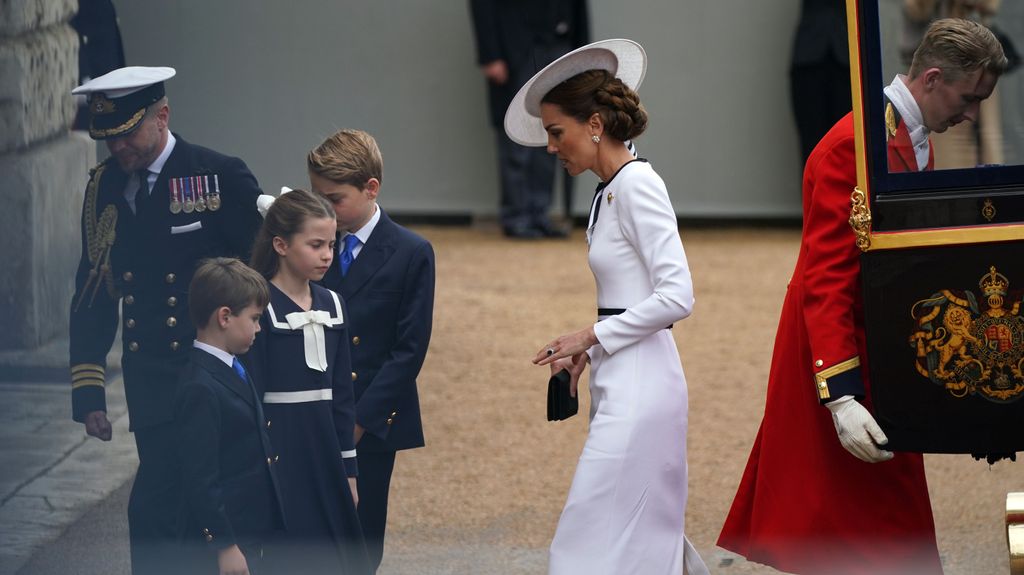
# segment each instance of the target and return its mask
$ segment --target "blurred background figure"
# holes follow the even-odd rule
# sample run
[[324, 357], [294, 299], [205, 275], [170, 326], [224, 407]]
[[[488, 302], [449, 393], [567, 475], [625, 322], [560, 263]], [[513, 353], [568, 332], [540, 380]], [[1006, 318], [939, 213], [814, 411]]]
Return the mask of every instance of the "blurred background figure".
[[835, 123], [851, 110], [851, 94], [847, 29], [844, 0], [802, 0], [800, 18], [794, 39], [790, 71], [791, 102], [800, 140], [802, 166], [818, 142]]
[[[965, 122], [951, 127], [943, 134], [934, 136], [932, 142], [935, 158], [935, 169], [968, 168], [983, 164], [1004, 164], [1005, 158], [998, 86], [991, 96], [982, 102], [977, 122]], [[961, 18], [975, 21], [991, 29], [1003, 45], [1005, 54], [1013, 67], [1015, 50], [1007, 46], [1008, 38], [992, 26], [1002, 0], [903, 0], [904, 23], [901, 41], [901, 56], [904, 63], [909, 65], [915, 49], [932, 21], [941, 18]]]
[[[80, 0], [78, 13], [69, 22], [79, 35], [79, 72], [78, 83], [80, 84], [126, 65], [122, 40], [115, 8], [111, 0]], [[86, 98], [82, 97], [78, 99], [78, 110], [72, 129], [87, 130], [89, 126], [89, 115], [86, 106]]]
[[567, 230], [552, 223], [548, 214], [553, 195], [556, 159], [543, 148], [529, 148], [513, 143], [502, 130], [505, 111], [519, 88], [536, 72], [560, 56], [589, 42], [588, 14], [586, 0], [471, 0], [470, 4], [479, 65], [488, 85], [490, 120], [496, 132], [501, 193], [500, 219], [505, 236], [514, 238], [566, 237]]

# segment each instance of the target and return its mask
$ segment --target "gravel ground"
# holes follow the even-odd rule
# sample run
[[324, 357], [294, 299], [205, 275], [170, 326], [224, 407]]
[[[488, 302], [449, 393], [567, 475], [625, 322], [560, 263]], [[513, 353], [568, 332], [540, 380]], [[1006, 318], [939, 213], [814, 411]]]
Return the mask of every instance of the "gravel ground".
[[[492, 229], [420, 228], [416, 229], [432, 241], [437, 253], [437, 292], [432, 345], [419, 382], [428, 447], [399, 454], [393, 483], [388, 546], [381, 574], [444, 573], [545, 573], [546, 553], [587, 431], [585, 415], [555, 424], [544, 421], [547, 369], [532, 366], [529, 359], [549, 339], [594, 321], [594, 284], [586, 262], [586, 245], [580, 230], [568, 241], [514, 242], [503, 239]], [[682, 355], [690, 392], [688, 534], [715, 574], [778, 573], [718, 549], [714, 543], [733, 496], [762, 415], [766, 381], [778, 315], [799, 242], [798, 230], [758, 229], [696, 230], [682, 232], [694, 279], [697, 302], [694, 314], [672, 330]], [[965, 456], [927, 456], [926, 462], [941, 551], [947, 575], [1008, 573], [1004, 524], [1005, 493], [1022, 488], [1022, 472], [1014, 463], [1003, 462], [991, 467]], [[582, 391], [581, 414], [587, 413], [588, 393]]]

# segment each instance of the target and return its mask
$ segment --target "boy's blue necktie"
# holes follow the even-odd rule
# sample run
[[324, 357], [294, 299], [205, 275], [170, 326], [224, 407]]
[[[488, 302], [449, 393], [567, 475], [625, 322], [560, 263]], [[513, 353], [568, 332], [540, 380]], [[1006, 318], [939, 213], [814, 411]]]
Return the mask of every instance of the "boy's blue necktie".
[[345, 244], [340, 257], [340, 267], [343, 278], [354, 260], [354, 248], [361, 243], [358, 237], [353, 234], [349, 234], [344, 239], [344, 244]]
[[232, 366], [234, 370], [244, 382], [248, 385], [249, 381], [246, 370], [239, 360], [236, 357], [233, 361]]
[[234, 370], [245, 383], [247, 387], [252, 394], [252, 398], [256, 407], [256, 412], [257, 422], [262, 426], [265, 420], [260, 399], [252, 381], [250, 380], [244, 367], [237, 358], [233, 358], [232, 366]]

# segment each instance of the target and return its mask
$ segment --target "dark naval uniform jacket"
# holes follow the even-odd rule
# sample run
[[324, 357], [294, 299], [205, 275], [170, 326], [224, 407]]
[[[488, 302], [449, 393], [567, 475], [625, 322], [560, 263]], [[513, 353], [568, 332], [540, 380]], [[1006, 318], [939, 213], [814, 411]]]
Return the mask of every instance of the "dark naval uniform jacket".
[[347, 307], [357, 423], [366, 429], [358, 445], [359, 452], [395, 451], [424, 446], [424, 440], [416, 382], [426, 354], [431, 333], [434, 293], [434, 254], [430, 243], [420, 236], [396, 224], [382, 210], [378, 223], [343, 279], [340, 269], [340, 258], [336, 258], [320, 283], [342, 295]]
[[[74, 419], [81, 422], [91, 411], [106, 410], [104, 386], [106, 359], [120, 323], [122, 327], [124, 384], [133, 431], [171, 421], [179, 371], [188, 359], [195, 331], [188, 315], [188, 287], [198, 262], [205, 257], [230, 256], [247, 260], [261, 219], [255, 206], [260, 190], [256, 180], [242, 160], [191, 144], [175, 134], [176, 144], [146, 198], [140, 189], [134, 213], [123, 194], [131, 175], [124, 172], [111, 157], [91, 171], [82, 212], [82, 252], [70, 314], [70, 360], [72, 376], [72, 406]], [[171, 212], [172, 191], [176, 191], [179, 203], [186, 204], [182, 185], [188, 182], [191, 199], [205, 193], [206, 210]]]
[[[176, 421], [185, 495], [179, 526], [182, 539], [189, 547], [222, 549], [233, 544], [245, 545], [264, 541], [273, 532], [284, 528], [284, 517], [274, 463], [274, 456], [261, 406], [251, 381], [244, 381], [230, 366], [204, 350], [191, 348], [191, 360], [182, 372], [175, 402]], [[215, 554], [199, 553], [214, 564]]]

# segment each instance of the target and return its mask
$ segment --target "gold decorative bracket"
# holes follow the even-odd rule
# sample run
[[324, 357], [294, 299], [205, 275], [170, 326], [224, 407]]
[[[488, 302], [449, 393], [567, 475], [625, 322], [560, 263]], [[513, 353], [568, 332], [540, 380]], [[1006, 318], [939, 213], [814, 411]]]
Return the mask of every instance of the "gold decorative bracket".
[[871, 246], [871, 224], [872, 220], [870, 211], [867, 201], [866, 195], [859, 187], [855, 187], [851, 195], [851, 214], [849, 219], [849, 223], [856, 235], [856, 246], [863, 251], [867, 251]]

